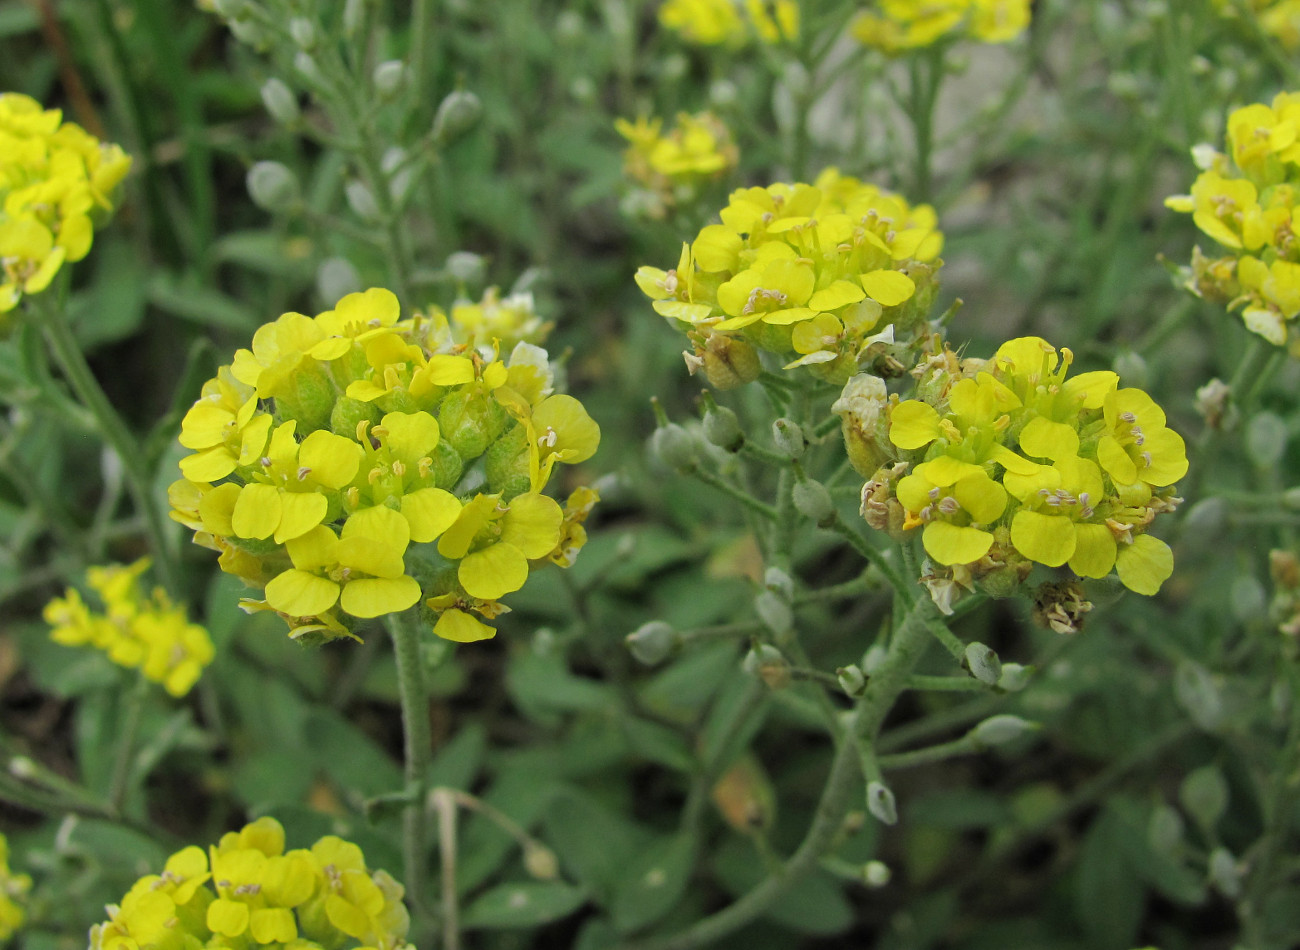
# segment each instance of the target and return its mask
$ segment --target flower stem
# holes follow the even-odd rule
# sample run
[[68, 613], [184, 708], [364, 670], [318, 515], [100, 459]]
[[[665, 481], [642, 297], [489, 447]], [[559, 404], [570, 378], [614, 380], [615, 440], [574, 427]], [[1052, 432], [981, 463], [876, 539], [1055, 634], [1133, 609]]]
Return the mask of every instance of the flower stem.
[[715, 474], [702, 469], [696, 468], [689, 473], [706, 484], [729, 496], [753, 512], [770, 521], [776, 521], [778, 516], [777, 509], [755, 498], [727, 482]]
[[421, 627], [416, 608], [386, 616], [386, 626], [392, 640], [396, 659], [404, 738], [404, 774], [407, 803], [404, 807], [403, 834], [405, 885], [417, 918], [427, 918], [425, 887], [428, 828], [426, 808], [427, 775], [431, 759], [432, 740], [428, 712], [428, 696], [420, 654]]
[[153, 555], [153, 566], [167, 591], [179, 600], [184, 594], [176, 569], [177, 553], [173, 548], [172, 537], [160, 506], [154, 502], [151, 492], [152, 475], [146, 455], [110, 402], [87, 363], [68, 322], [61, 302], [46, 300], [44, 294], [33, 298], [47, 340], [75, 396], [94, 417], [100, 433], [119, 459], [134, 502], [142, 515]]
[[131, 766], [136, 750], [136, 740], [145, 702], [150, 686], [149, 680], [141, 672], [132, 688], [123, 698], [125, 706], [122, 720], [119, 725], [118, 738], [108, 796], [109, 807], [116, 815], [121, 813], [130, 788]]

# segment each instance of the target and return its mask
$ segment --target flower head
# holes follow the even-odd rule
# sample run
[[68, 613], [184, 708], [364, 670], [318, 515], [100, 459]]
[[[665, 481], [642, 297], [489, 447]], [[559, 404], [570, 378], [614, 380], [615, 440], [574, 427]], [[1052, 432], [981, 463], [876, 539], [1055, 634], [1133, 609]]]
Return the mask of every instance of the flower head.
[[21, 927], [25, 919], [25, 912], [22, 903], [31, 886], [31, 878], [27, 875], [14, 873], [9, 866], [8, 841], [4, 835], [0, 833], [0, 941], [8, 939]]
[[862, 43], [890, 54], [897, 54], [951, 39], [967, 38], [986, 43], [1005, 43], [1013, 40], [1027, 29], [1030, 19], [1030, 0], [928, 0], [922, 3], [911, 0], [881, 0], [877, 11], [860, 14], [853, 22], [852, 33]]

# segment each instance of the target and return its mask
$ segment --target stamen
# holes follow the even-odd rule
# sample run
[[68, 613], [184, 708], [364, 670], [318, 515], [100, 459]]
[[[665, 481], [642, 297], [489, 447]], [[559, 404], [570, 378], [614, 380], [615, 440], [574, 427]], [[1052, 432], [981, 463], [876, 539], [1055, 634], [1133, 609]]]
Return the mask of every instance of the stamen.
[[1131, 424], [1137, 421], [1136, 415], [1130, 411], [1122, 412], [1119, 417], [1121, 421]]

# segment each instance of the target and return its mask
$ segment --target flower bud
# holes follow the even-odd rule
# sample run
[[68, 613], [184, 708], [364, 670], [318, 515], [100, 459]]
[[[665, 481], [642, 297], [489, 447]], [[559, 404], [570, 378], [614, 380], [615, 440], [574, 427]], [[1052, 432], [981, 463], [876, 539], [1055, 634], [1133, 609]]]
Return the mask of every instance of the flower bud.
[[875, 673], [881, 666], [887, 657], [887, 650], [883, 645], [875, 644], [865, 652], [859, 664], [865, 674], [869, 676]]
[[494, 398], [477, 393], [458, 391], [447, 394], [439, 407], [438, 421], [442, 440], [451, 445], [462, 459], [471, 460], [483, 455], [491, 443], [500, 436], [509, 420], [508, 412]]
[[1146, 389], [1150, 380], [1150, 373], [1146, 362], [1140, 354], [1130, 350], [1125, 350], [1117, 355], [1112, 364], [1112, 369], [1120, 376], [1121, 386]]
[[315, 60], [308, 52], [300, 50], [294, 57], [294, 68], [303, 76], [317, 86], [327, 86], [328, 82]]
[[381, 100], [389, 100], [399, 92], [406, 80], [407, 69], [405, 64], [399, 60], [389, 60], [380, 63], [376, 66], [372, 74], [372, 79], [376, 92]]
[[993, 686], [998, 683], [1001, 673], [1001, 662], [995, 651], [981, 643], [973, 642], [965, 648], [965, 664], [974, 678], [987, 685]]
[[841, 689], [851, 698], [859, 698], [865, 690], [867, 683], [867, 678], [860, 667], [856, 665], [850, 665], [836, 669], [836, 675]]
[[316, 276], [316, 289], [321, 298], [326, 301], [336, 301], [351, 293], [361, 291], [361, 278], [354, 265], [343, 257], [331, 257], [322, 261], [318, 268]]
[[758, 644], [749, 651], [742, 662], [742, 668], [744, 672], [762, 679], [767, 686], [774, 690], [781, 689], [789, 685], [791, 679], [789, 664], [777, 648], [768, 644]]
[[1252, 417], [1246, 427], [1245, 438], [1247, 452], [1255, 466], [1262, 470], [1272, 469], [1278, 465], [1286, 451], [1288, 434], [1287, 424], [1281, 417], [1272, 412], [1262, 411]]
[[435, 115], [432, 130], [433, 137], [439, 144], [449, 144], [467, 133], [478, 121], [482, 112], [481, 102], [475, 94], [466, 90], [456, 90], [445, 97], [440, 104]]
[[281, 163], [272, 161], [261, 161], [254, 164], [247, 173], [246, 180], [247, 189], [254, 203], [267, 212], [278, 212], [285, 211], [297, 204], [300, 199], [300, 190], [297, 178], [289, 168]]
[[380, 219], [380, 212], [375, 197], [369, 188], [359, 180], [353, 180], [346, 183], [345, 194], [348, 205], [356, 215], [366, 222], [374, 222]]
[[758, 594], [754, 601], [754, 608], [759, 618], [772, 633], [778, 636], [782, 636], [788, 633], [793, 627], [793, 614], [788, 603], [776, 593], [771, 590], [764, 590]]
[[1231, 852], [1222, 847], [1217, 847], [1210, 854], [1207, 869], [1207, 876], [1214, 887], [1227, 898], [1236, 900], [1241, 894], [1242, 870]]
[[709, 397], [703, 420], [703, 432], [706, 439], [711, 443], [733, 453], [739, 451], [744, 445], [745, 437], [735, 412], [729, 408], [718, 405]]
[[379, 423], [381, 416], [379, 408], [375, 403], [359, 400], [341, 395], [336, 401], [331, 411], [329, 428], [334, 434], [355, 439], [358, 424], [364, 421], [373, 425]]
[[523, 856], [525, 868], [532, 877], [541, 881], [551, 881], [556, 879], [559, 873], [559, 864], [555, 853], [548, 848], [536, 842], [531, 842], [525, 846]]
[[433, 464], [431, 470], [431, 476], [436, 487], [449, 490], [459, 482], [466, 462], [451, 444], [441, 440], [434, 450], [431, 457]]
[[344, 7], [343, 18], [343, 33], [346, 38], [352, 38], [362, 28], [366, 11], [365, 8], [367, 0], [347, 0]]
[[1006, 714], [1001, 714], [987, 718], [974, 727], [968, 735], [978, 745], [986, 748], [1006, 744], [1040, 729], [1040, 725], [1026, 720], [1018, 716]]
[[282, 80], [272, 77], [261, 86], [260, 94], [265, 107], [274, 120], [283, 125], [292, 125], [300, 119], [301, 114], [296, 95]]
[[657, 665], [667, 658], [680, 644], [680, 636], [674, 628], [662, 621], [650, 621], [626, 637], [625, 642], [629, 651], [636, 660], [648, 666]]
[[[1201, 499], [1191, 506], [1184, 517], [1184, 529], [1195, 535], [1206, 537], [1212, 537], [1219, 534], [1225, 528], [1228, 511], [1228, 503], [1224, 498], [1215, 496]], [[1300, 508], [1300, 490], [1292, 489], [1295, 493], [1295, 507]], [[1284, 494], [1284, 504], [1288, 497]]]
[[820, 527], [826, 528], [835, 522], [836, 512], [830, 493], [820, 482], [809, 479], [805, 479], [796, 483], [793, 488], [793, 499], [796, 509], [803, 515], [813, 521]]
[[883, 887], [888, 884], [892, 877], [892, 873], [889, 867], [879, 860], [872, 860], [865, 864], [862, 871], [863, 881], [868, 887], [875, 888]]
[[486, 263], [480, 255], [466, 251], [458, 251], [449, 255], [446, 260], [444, 266], [447, 275], [459, 284], [470, 285], [478, 285], [484, 281], [486, 272]]
[[[274, 37], [261, 23], [250, 18], [245, 18], [243, 14], [238, 18], [229, 20], [227, 24], [232, 34], [240, 41], [260, 52], [264, 52], [270, 47]], [[249, 4], [244, 4], [244, 11], [249, 10]]]
[[898, 817], [895, 797], [892, 791], [880, 781], [873, 781], [868, 784], [866, 793], [868, 810], [877, 820], [887, 825], [893, 825], [897, 823]]
[[786, 603], [790, 603], [794, 595], [794, 585], [793, 580], [788, 573], [779, 567], [771, 566], [764, 571], [763, 584], [766, 589], [771, 591], [779, 597]]
[[519, 494], [528, 491], [531, 486], [531, 475], [530, 468], [531, 456], [527, 440], [527, 430], [525, 426], [518, 424], [491, 444], [484, 455], [484, 472], [491, 490], [501, 492], [507, 501]]
[[310, 19], [303, 17], [295, 17], [290, 21], [289, 32], [293, 41], [300, 49], [309, 51], [315, 47], [319, 38], [317, 30], [314, 24]]
[[806, 448], [807, 444], [801, 428], [792, 420], [780, 418], [773, 423], [773, 438], [778, 451], [791, 459], [797, 459], [802, 456]]
[[1035, 667], [1012, 663], [1002, 664], [1001, 673], [997, 682], [997, 687], [1007, 692], [1018, 692], [1027, 686], [1035, 671]]
[[686, 429], [675, 423], [670, 423], [656, 429], [649, 439], [649, 450], [652, 456], [672, 470], [684, 473], [692, 472], [698, 466], [698, 456], [695, 439]]
[[1225, 813], [1229, 802], [1229, 791], [1226, 781], [1218, 768], [1212, 764], [1197, 769], [1186, 776], [1180, 786], [1179, 797], [1183, 806], [1202, 829], [1212, 830]]

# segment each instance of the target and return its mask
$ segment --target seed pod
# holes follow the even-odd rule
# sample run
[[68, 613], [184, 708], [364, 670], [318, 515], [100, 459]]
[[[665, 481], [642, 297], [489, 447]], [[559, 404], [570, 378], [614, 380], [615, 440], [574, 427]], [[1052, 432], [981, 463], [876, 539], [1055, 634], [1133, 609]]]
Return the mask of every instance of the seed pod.
[[676, 630], [665, 622], [656, 620], [644, 624], [624, 639], [627, 647], [635, 659], [644, 664], [651, 666], [659, 664], [671, 654], [680, 643], [680, 636]]
[[480, 118], [482, 111], [482, 103], [475, 94], [466, 90], [457, 90], [446, 96], [440, 104], [435, 115], [432, 131], [434, 139], [441, 144], [449, 144], [470, 131]]
[[252, 166], [246, 176], [246, 185], [250, 196], [255, 204], [262, 209], [272, 213], [285, 211], [296, 205], [300, 200], [300, 190], [298, 179], [290, 169], [282, 163], [271, 161], [259, 161]]
[[283, 125], [292, 125], [302, 117], [296, 96], [286, 83], [273, 76], [261, 86], [260, 94], [265, 107], [274, 120]]

